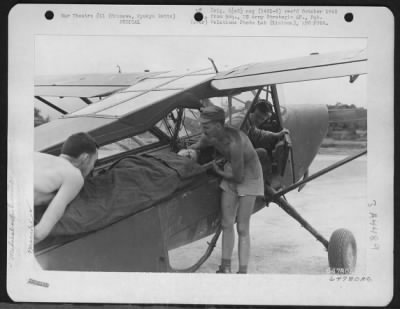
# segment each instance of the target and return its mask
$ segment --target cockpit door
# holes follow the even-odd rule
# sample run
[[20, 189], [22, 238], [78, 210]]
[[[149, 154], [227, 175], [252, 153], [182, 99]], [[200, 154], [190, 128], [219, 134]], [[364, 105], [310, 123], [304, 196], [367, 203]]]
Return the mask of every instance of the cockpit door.
[[[285, 134], [282, 140], [278, 141], [274, 148], [272, 152], [273, 165], [273, 169], [278, 176], [282, 177], [289, 178], [292, 183], [296, 182], [295, 181], [294, 172], [294, 167], [292, 145], [290, 134]], [[279, 131], [285, 128], [285, 124], [284, 120], [286, 109], [280, 106], [278, 92], [276, 85], [270, 85], [271, 89], [272, 101], [278, 122], [278, 127]]]

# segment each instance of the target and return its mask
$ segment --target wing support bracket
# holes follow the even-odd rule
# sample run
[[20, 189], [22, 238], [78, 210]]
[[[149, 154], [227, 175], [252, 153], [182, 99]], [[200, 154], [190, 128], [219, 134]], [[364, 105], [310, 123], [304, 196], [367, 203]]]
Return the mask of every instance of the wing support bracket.
[[364, 150], [354, 155], [350, 156], [349, 156], [340, 161], [337, 162], [323, 169], [304, 179], [303, 180], [289, 186], [277, 192], [272, 196], [272, 200], [273, 200], [301, 186], [306, 183], [319, 177], [355, 159], [367, 153], [367, 150]]
[[[273, 200], [271, 200], [275, 203], [293, 218], [301, 224], [301, 226], [311, 233], [318, 241], [322, 243], [324, 247], [328, 250], [329, 242], [317, 231], [298, 213], [294, 207], [290, 205], [286, 199], [269, 186], [268, 185], [265, 187], [266, 195], [266, 199], [269, 200], [272, 196]], [[274, 197], [277, 196], [279, 197]]]
[[290, 205], [286, 199], [284, 198], [284, 194], [301, 186], [307, 182], [312, 180], [355, 159], [367, 153], [367, 150], [364, 150], [356, 154], [348, 157], [327, 167], [312, 175], [286, 188], [279, 191], [276, 191], [268, 185], [265, 186], [265, 192], [266, 206], [271, 202], [275, 203], [281, 208], [288, 214], [297, 221], [319, 241], [328, 251], [329, 242], [320, 234], [298, 213], [294, 207]]
[[208, 59], [212, 64], [215, 71], [217, 74], [219, 72], [217, 68], [213, 59], [209, 57], [208, 58]]
[[80, 97], [80, 99], [88, 105], [92, 104], [92, 101], [85, 97]]
[[64, 115], [68, 114], [67, 113], [66, 111], [53, 104], [39, 96], [35, 96], [35, 98], [54, 109]]

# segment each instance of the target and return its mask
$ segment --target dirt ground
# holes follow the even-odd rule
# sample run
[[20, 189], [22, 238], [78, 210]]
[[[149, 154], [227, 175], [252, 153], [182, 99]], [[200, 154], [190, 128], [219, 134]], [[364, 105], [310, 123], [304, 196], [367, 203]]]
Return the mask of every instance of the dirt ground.
[[[356, 274], [363, 274], [366, 270], [366, 260], [368, 217], [367, 198], [367, 157], [363, 156], [307, 184], [301, 192], [294, 191], [287, 194], [286, 198], [297, 211], [320, 233], [328, 240], [335, 230], [341, 228], [349, 229], [355, 236], [357, 243], [357, 263]], [[251, 217], [251, 256], [249, 264], [249, 273], [258, 274], [323, 274], [329, 272], [328, 261], [328, 255], [323, 245], [319, 242], [297, 222], [276, 205], [272, 203]], [[191, 265], [203, 254], [211, 237], [209, 237], [170, 252], [171, 265], [177, 268], [183, 268]], [[344, 158], [343, 151], [337, 152], [325, 152], [317, 156], [310, 169], [310, 175], [318, 170]], [[200, 268], [197, 272], [202, 273], [214, 273], [220, 263], [221, 253], [221, 236], [211, 256]], [[232, 259], [232, 271], [236, 272], [238, 267], [237, 248], [237, 238]]]

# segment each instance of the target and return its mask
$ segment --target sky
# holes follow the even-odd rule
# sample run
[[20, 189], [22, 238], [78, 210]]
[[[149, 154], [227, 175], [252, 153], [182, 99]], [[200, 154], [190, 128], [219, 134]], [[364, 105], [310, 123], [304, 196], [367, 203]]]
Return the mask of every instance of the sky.
[[[174, 70], [182, 72], [211, 67], [208, 57], [213, 58], [217, 67], [220, 71], [249, 63], [270, 61], [305, 56], [315, 52], [324, 53], [366, 48], [367, 39], [343, 38], [305, 38], [283, 37], [222, 37], [209, 35], [200, 37], [186, 36], [37, 36], [35, 40], [35, 75], [83, 74], [88, 73], [118, 73], [118, 65], [123, 73], [136, 72], [141, 72], [145, 70], [156, 71]], [[284, 95], [292, 104], [318, 102], [322, 97], [326, 104], [334, 104], [338, 102], [366, 107], [366, 76], [362, 76], [353, 84], [348, 83], [348, 78], [335, 82], [319, 81], [291, 84]], [[50, 112], [47, 108], [43, 108], [44, 104], [35, 102], [35, 106], [40, 108], [45, 115]], [[73, 109], [85, 106], [74, 104]], [[58, 113], [50, 113], [52, 118]]]

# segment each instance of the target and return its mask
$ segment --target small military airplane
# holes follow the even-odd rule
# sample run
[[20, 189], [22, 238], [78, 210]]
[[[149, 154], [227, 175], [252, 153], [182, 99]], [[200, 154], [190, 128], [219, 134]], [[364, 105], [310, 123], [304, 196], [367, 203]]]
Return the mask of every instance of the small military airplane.
[[[210, 256], [220, 233], [220, 200], [219, 179], [210, 169], [210, 161], [219, 159], [206, 152], [198, 154], [197, 162], [177, 155], [178, 151], [195, 142], [200, 137], [199, 110], [206, 104], [214, 104], [226, 108], [228, 125], [235, 115], [241, 113], [246, 121], [252, 106], [262, 97], [271, 102], [278, 125], [274, 130], [289, 129], [290, 134], [273, 146], [273, 173], [270, 181], [265, 183], [265, 196], [257, 198], [254, 213], [274, 202], [296, 220], [327, 249], [330, 269], [353, 271], [356, 265], [357, 253], [356, 241], [351, 231], [341, 228], [335, 231], [328, 241], [307, 222], [285, 198], [285, 194], [328, 172], [365, 154], [365, 150], [310, 175], [308, 169], [315, 158], [328, 129], [329, 116], [326, 105], [317, 104], [285, 105], [282, 87], [288, 83], [349, 77], [349, 82], [354, 82], [359, 75], [367, 74], [367, 58], [365, 49], [327, 54], [316, 54], [294, 59], [245, 65], [219, 73], [216, 67], [184, 73], [166, 72], [149, 72], [126, 74], [83, 75], [66, 77], [39, 78], [35, 83], [35, 98], [63, 113], [61, 117], [35, 128], [35, 150], [58, 155], [62, 144], [69, 135], [82, 131], [90, 133], [99, 145], [99, 158], [92, 176], [76, 199], [68, 207], [48, 238], [35, 245], [35, 257], [42, 268], [47, 270], [155, 272], [194, 272]], [[174, 269], [170, 264], [168, 251], [215, 234], [204, 253], [194, 265], [185, 269]], [[69, 113], [51, 101], [60, 98], [80, 98], [87, 106]], [[96, 180], [100, 198], [89, 199], [96, 190]], [[35, 221], [39, 219], [42, 212], [35, 208]]]

